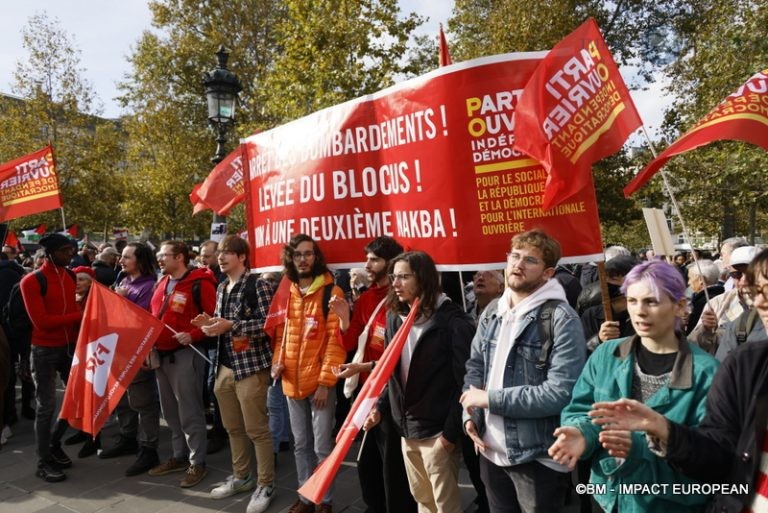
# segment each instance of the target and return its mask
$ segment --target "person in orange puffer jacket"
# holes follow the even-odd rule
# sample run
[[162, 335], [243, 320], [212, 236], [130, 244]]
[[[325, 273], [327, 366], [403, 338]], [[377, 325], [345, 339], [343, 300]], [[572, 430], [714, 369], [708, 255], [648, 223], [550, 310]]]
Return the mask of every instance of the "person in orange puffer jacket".
[[[326, 265], [324, 256], [313, 239], [302, 233], [293, 237], [284, 249], [283, 256], [286, 276], [292, 281], [286, 323], [277, 330], [273, 361], [273, 378], [282, 377], [283, 391], [287, 398], [291, 426], [295, 443], [294, 449], [299, 487], [310, 477], [315, 467], [329, 455], [333, 446], [332, 430], [335, 422], [336, 377], [332, 369], [344, 363], [346, 356], [339, 331], [339, 318], [327, 305], [332, 296], [343, 297], [343, 291], [335, 285]], [[299, 498], [290, 509], [291, 513], [331, 512], [332, 486], [316, 509], [314, 505]], [[313, 432], [308, 432], [307, 426], [312, 426]]]

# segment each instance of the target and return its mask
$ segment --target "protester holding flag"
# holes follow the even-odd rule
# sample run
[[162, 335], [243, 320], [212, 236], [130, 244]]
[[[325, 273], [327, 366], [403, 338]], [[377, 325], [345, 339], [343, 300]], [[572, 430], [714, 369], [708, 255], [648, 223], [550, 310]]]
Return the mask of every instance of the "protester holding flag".
[[439, 274], [432, 258], [427, 253], [415, 251], [401, 254], [393, 259], [390, 266], [392, 287], [387, 298], [388, 313], [385, 343], [389, 343], [399, 328], [414, 301], [419, 298], [421, 310], [409, 333], [398, 364], [388, 383], [388, 391], [366, 421], [365, 430], [375, 426], [381, 418], [380, 410], [388, 410], [401, 437], [401, 444], [410, 490], [421, 511], [448, 513], [462, 511], [458, 483], [459, 451], [456, 447], [461, 438], [461, 407], [459, 399], [474, 329], [473, 321], [441, 291]]
[[[609, 426], [602, 430], [590, 415], [594, 403], [631, 398], [668, 417], [687, 426], [696, 426], [704, 415], [705, 401], [719, 362], [686, 339], [682, 320], [686, 309], [685, 284], [678, 270], [672, 265], [659, 261], [652, 261], [635, 266], [626, 277], [622, 286], [636, 335], [603, 343], [594, 351], [574, 388], [572, 400], [561, 413], [562, 426], [555, 430], [556, 441], [548, 450], [555, 461], [572, 469], [580, 458], [592, 458], [591, 484], [608, 484], [603, 493], [595, 493], [594, 498], [604, 511], [644, 511], [689, 512], [700, 511], [707, 497], [699, 493], [675, 493], [671, 485], [691, 482], [654, 453], [654, 444], [641, 433], [614, 429]], [[653, 493], [624, 493], [622, 486], [637, 483], [662, 483], [670, 486]]]
[[[73, 464], [61, 447], [61, 439], [67, 428], [67, 422], [61, 418], [57, 423], [55, 431], [51, 431], [56, 407], [56, 373], [65, 383], [68, 378], [77, 336], [77, 326], [82, 317], [82, 311], [75, 299], [75, 278], [67, 267], [74, 253], [73, 241], [59, 234], [50, 234], [39, 240], [46, 252], [46, 260], [39, 271], [40, 275], [30, 273], [21, 280], [21, 290], [26, 308], [33, 325], [31, 357], [32, 372], [36, 388], [37, 409], [35, 421], [35, 431], [38, 459], [36, 475], [47, 482], [58, 482], [67, 478], [62, 469], [68, 468]], [[46, 284], [44, 293], [42, 283]]]
[[162, 242], [158, 256], [160, 268], [164, 276], [157, 285], [151, 300], [151, 313], [167, 325], [156, 344], [161, 362], [156, 374], [163, 415], [172, 432], [172, 455], [170, 459], [150, 470], [149, 475], [160, 476], [175, 472], [187, 472], [179, 485], [184, 488], [196, 486], [206, 476], [206, 424], [202, 399], [205, 366], [202, 357], [189, 346], [203, 340], [204, 336], [201, 330], [191, 324], [192, 319], [204, 312], [212, 315], [215, 307], [215, 278], [205, 269], [188, 270], [190, 258], [188, 245], [181, 241], [171, 240]]
[[[284, 325], [278, 328], [275, 340], [272, 377], [282, 377], [283, 391], [288, 400], [288, 407], [295, 445], [294, 450], [299, 486], [304, 484], [318, 465], [330, 454], [333, 446], [333, 430], [336, 398], [335, 386], [337, 379], [332, 370], [344, 362], [346, 355], [340, 339], [338, 317], [330, 308], [328, 304], [332, 296], [343, 297], [344, 293], [334, 282], [325, 262], [324, 255], [314, 240], [306, 234], [296, 234], [284, 248], [283, 259], [285, 274], [290, 281], [290, 297]], [[317, 506], [300, 497], [291, 507], [291, 513], [330, 513], [332, 509], [332, 485]]]
[[[127, 477], [143, 474], [160, 463], [158, 454], [160, 406], [157, 388], [155, 371], [151, 365], [143, 365], [137, 372], [116, 409], [119, 427], [119, 439], [113, 447], [103, 450], [99, 457], [103, 459], [139, 452], [135, 462], [126, 469], [125, 473]], [[156, 280], [157, 261], [153, 252], [146, 244], [139, 242], [131, 242], [123, 249], [120, 261], [121, 271], [123, 278], [114, 289], [116, 293], [145, 310], [149, 311], [150, 303]]]
[[[331, 307], [341, 320], [345, 351], [356, 351], [352, 362], [341, 365], [337, 377], [346, 378], [344, 393], [351, 397], [358, 387], [358, 375], [360, 384], [364, 383], [383, 353], [387, 314], [386, 301], [391, 285], [388, 273], [390, 262], [404, 251], [402, 247], [393, 237], [383, 236], [372, 240], [364, 249], [366, 256], [365, 269], [372, 285], [357, 300], [350, 320], [349, 315], [350, 308], [345, 299], [333, 297]], [[416, 510], [416, 504], [409, 491], [400, 444], [400, 438], [389, 415], [385, 415], [380, 423], [372, 429], [366, 442], [362, 447], [357, 467], [363, 499], [370, 512], [406, 513]]]
[[218, 337], [218, 355], [215, 363], [216, 381], [214, 389], [220, 409], [223, 423], [229, 435], [233, 473], [225, 482], [211, 491], [211, 498], [221, 499], [253, 489], [255, 484], [250, 471], [253, 451], [255, 450], [258, 469], [256, 488], [247, 506], [246, 513], [261, 513], [268, 508], [274, 495], [275, 487], [273, 448], [267, 412], [267, 391], [269, 386], [272, 357], [271, 344], [264, 331], [264, 324], [273, 294], [272, 284], [250, 273], [248, 260], [249, 248], [247, 241], [236, 235], [226, 235], [218, 245], [218, 265], [227, 279], [218, 286], [214, 318], [202, 314], [193, 321], [207, 336]]

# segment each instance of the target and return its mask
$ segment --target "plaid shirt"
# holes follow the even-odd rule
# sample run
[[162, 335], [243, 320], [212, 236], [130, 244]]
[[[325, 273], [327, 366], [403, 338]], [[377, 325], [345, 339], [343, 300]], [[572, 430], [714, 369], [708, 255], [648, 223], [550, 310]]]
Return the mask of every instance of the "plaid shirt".
[[[248, 306], [253, 303], [245, 300], [246, 281], [251, 274], [247, 270], [238, 280], [228, 294], [227, 290], [228, 280], [224, 280], [218, 287], [217, 292], [215, 316], [230, 320], [234, 322], [232, 329], [228, 332], [219, 336], [218, 351], [226, 351], [234, 373], [235, 380], [241, 380], [271, 366], [272, 354], [270, 341], [263, 329], [265, 320], [268, 313], [273, 294], [273, 287], [268, 281], [256, 278], [255, 285], [257, 298], [254, 311]], [[232, 336], [247, 336], [249, 340], [249, 346], [246, 350], [238, 352], [234, 351]]]

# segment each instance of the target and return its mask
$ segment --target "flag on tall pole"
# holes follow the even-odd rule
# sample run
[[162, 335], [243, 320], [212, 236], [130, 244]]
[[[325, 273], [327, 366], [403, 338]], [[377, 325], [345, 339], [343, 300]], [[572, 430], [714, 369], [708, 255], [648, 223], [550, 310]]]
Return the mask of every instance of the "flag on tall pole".
[[629, 197], [651, 179], [661, 167], [674, 156], [684, 153], [715, 141], [724, 140], [738, 140], [757, 145], [768, 151], [768, 114], [766, 110], [768, 103], [768, 68], [755, 74], [734, 92], [726, 98], [669, 147], [645, 167], [624, 189], [625, 196]]
[[68, 226], [63, 230], [59, 232], [61, 234], [67, 236], [71, 238], [76, 239], [78, 235], [78, 229], [77, 224], [71, 224]]
[[446, 37], [444, 32], [442, 22], [439, 26], [439, 66], [441, 67], [446, 66], [452, 64], [452, 62]]
[[44, 223], [35, 227], [27, 228], [21, 230], [22, 238], [30, 242], [36, 243], [46, 233], [47, 227]]
[[62, 207], [57, 171], [54, 158], [53, 147], [49, 145], [39, 151], [22, 156], [12, 161], [0, 164], [0, 222]]
[[336, 445], [331, 453], [315, 470], [312, 475], [297, 492], [314, 503], [320, 503], [337, 472], [358, 432], [362, 427], [367, 416], [375, 405], [395, 367], [400, 357], [402, 350], [414, 321], [419, 312], [419, 302], [416, 298], [406, 319], [385, 349], [378, 361], [373, 371], [365, 382], [357, 398], [353, 404], [336, 438]]
[[515, 110], [514, 147], [539, 161], [548, 174], [542, 208], [547, 210], [559, 204], [582, 189], [589, 181], [593, 163], [619, 150], [632, 132], [641, 126], [642, 122], [616, 65], [594, 19], [590, 18], [556, 45], [541, 62], [524, 89]]
[[94, 281], [89, 293], [61, 409], [60, 417], [67, 420], [72, 427], [94, 435], [98, 433], [140, 368], [155, 342], [164, 328], [164, 324], [145, 310]]

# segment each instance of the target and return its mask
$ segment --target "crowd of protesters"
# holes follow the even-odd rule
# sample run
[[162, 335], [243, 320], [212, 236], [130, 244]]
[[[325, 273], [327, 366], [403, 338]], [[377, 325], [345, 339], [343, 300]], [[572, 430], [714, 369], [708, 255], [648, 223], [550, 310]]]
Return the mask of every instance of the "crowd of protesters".
[[[338, 423], [418, 299], [418, 312], [388, 385], [363, 422], [368, 435], [357, 466], [363, 500], [371, 512], [460, 512], [458, 471], [463, 460], [477, 494], [477, 512], [560, 512], [577, 491], [582, 511], [768, 511], [767, 379], [763, 345], [768, 325], [768, 253], [737, 237], [723, 242], [717, 260], [705, 252], [675, 255], [669, 264], [649, 251], [635, 254], [620, 246], [607, 247], [603, 288], [596, 264], [562, 265], [559, 242], [538, 229], [513, 236], [504, 269], [477, 271], [466, 285], [456, 273], [439, 273], [431, 255], [404, 249], [393, 237], [378, 237], [361, 249], [364, 268], [332, 273], [318, 243], [303, 233], [293, 237], [282, 253], [283, 273], [289, 284], [285, 321], [267, 330], [265, 322], [280, 281], [279, 273], [251, 274], [248, 241], [233, 235], [201, 244], [199, 257], [183, 241], [94, 245], [51, 233], [40, 240], [41, 249], [27, 259], [6, 245], [0, 263], [0, 305], [10, 304], [16, 283], [31, 323], [26, 331], [4, 316], [0, 336], [1, 444], [6, 443], [20, 414], [34, 420], [38, 477], [50, 483], [63, 481], [73, 462], [61, 446], [83, 443], [77, 457], [135, 457], [125, 476], [180, 474], [180, 487], [197, 487], [207, 476], [206, 455], [229, 447], [233, 474], [210, 489], [215, 500], [250, 492], [246, 513], [267, 511], [276, 492], [276, 452], [293, 447], [299, 488], [331, 452]], [[85, 301], [95, 280], [161, 319], [167, 327], [113, 414], [120, 431], [114, 442], [71, 430], [56, 410], [56, 385], [67, 381]], [[332, 512], [333, 485], [317, 505], [297, 495], [291, 513]], [[170, 447], [159, 444], [160, 415], [172, 430]], [[665, 484], [651, 491], [640, 486]]]

